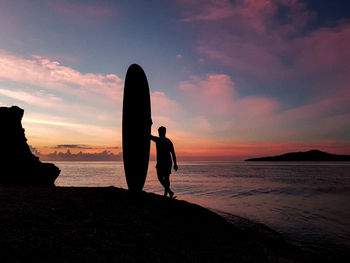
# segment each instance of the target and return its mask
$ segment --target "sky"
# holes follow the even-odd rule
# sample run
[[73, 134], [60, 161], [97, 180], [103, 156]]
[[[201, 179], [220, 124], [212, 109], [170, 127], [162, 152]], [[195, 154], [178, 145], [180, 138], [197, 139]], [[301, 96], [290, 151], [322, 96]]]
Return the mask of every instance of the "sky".
[[339, 154], [350, 154], [350, 0], [241, 0], [103, 1], [0, 0], [0, 106], [18, 105], [25, 110], [22, 122], [29, 145], [42, 154], [64, 151], [90, 153], [108, 152], [119, 155], [122, 146], [121, 125], [123, 86], [127, 68], [134, 63], [141, 65], [147, 76], [151, 93], [153, 127], [151, 132], [156, 135], [158, 126], [167, 126], [167, 136], [173, 141], [179, 160], [241, 160], [245, 158], [316, 149]]

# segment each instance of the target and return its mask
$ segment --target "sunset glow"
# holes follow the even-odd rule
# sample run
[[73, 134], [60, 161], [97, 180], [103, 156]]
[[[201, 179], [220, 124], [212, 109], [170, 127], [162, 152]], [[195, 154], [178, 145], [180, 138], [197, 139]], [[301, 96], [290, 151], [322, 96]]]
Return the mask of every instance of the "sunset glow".
[[128, 66], [133, 63], [141, 65], [147, 75], [151, 92], [153, 128], [152, 133], [156, 135], [158, 126], [167, 126], [167, 136], [173, 140], [179, 160], [240, 160], [251, 157], [279, 154], [290, 151], [301, 151], [316, 149], [338, 154], [350, 154], [350, 14], [348, 5], [330, 6], [330, 13], [324, 14], [324, 1], [276, 0], [196, 1], [192, 0], [156, 1], [142, 3], [134, 1], [35, 1], [12, 1], [2, 0], [0, 6], [0, 106], [17, 105], [25, 110], [22, 123], [29, 143], [38, 154], [49, 154], [54, 152], [91, 153], [109, 152], [118, 155], [121, 151], [121, 117], [124, 79]]

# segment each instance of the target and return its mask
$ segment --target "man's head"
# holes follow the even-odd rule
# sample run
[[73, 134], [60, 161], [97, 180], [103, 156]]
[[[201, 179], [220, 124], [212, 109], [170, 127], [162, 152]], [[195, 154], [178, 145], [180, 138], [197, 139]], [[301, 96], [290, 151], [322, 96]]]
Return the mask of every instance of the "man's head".
[[166, 128], [163, 126], [162, 126], [158, 128], [158, 131], [159, 137], [165, 137], [166, 133]]

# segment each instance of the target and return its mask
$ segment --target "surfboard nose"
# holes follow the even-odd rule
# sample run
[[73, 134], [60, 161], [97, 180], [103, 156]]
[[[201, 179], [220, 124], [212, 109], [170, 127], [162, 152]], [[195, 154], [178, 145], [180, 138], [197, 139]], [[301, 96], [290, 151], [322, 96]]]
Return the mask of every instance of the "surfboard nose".
[[128, 69], [128, 73], [130, 71], [137, 73], [135, 72], [142, 71], [143, 73], [143, 70], [141, 66], [135, 63], [131, 65], [130, 65]]

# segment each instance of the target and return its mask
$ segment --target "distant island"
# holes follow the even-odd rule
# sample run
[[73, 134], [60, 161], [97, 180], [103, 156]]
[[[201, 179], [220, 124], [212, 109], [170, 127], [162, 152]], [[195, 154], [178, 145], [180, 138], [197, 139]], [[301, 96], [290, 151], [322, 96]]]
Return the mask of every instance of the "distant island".
[[350, 161], [350, 155], [342, 155], [332, 154], [320, 151], [321, 150], [309, 150], [311, 151], [301, 152], [293, 152], [275, 156], [256, 158], [252, 158], [244, 161]]

